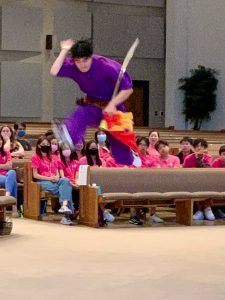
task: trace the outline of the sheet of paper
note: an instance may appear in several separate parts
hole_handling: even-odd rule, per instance
[[[88,165],[82,165],[79,167],[78,180],[78,185],[87,185],[87,177]]]

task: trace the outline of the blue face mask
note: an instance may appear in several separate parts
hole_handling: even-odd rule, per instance
[[[105,142],[107,137],[106,136],[105,134],[100,134],[102,135],[98,135],[97,138],[98,142]]]
[[[26,133],[25,130],[18,130],[17,134],[20,138],[21,137],[25,136]]]

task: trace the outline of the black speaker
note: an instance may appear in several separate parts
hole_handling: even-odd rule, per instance
[[[46,35],[46,50],[52,50],[52,35]]]

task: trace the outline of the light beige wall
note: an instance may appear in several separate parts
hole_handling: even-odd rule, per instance
[[[212,115],[212,119],[209,123],[204,123],[202,129],[211,130],[217,130],[225,128],[225,72],[225,0],[167,0],[167,10],[166,59],[166,117],[165,126],[174,125],[178,129],[185,128],[184,116],[181,113],[183,96],[182,92],[178,90],[178,79],[189,75],[189,69],[195,68],[199,65],[203,65],[218,70],[219,74],[218,78],[219,80],[217,96],[217,110]]]
[[[30,118],[26,115],[24,119],[47,121],[51,121],[53,117],[61,117],[73,108],[76,96],[80,96],[79,91],[70,82],[52,78],[49,74],[50,67],[59,48],[59,42],[62,38],[71,37],[76,39],[93,36],[96,51],[100,54],[106,55],[116,59],[122,60],[129,46],[137,35],[141,38],[141,43],[128,69],[134,79],[139,80],[148,80],[150,88],[149,102],[150,100],[149,121],[150,126],[164,126],[164,117],[154,117],[153,110],[164,111],[164,48],[165,0],[143,0],[139,1],[133,0],[120,1],[114,0],[96,1],[49,0],[25,0],[21,1],[11,0],[1,0],[0,5],[3,12],[2,19],[3,25],[2,40],[0,52],[0,62],[15,62],[16,70],[20,64],[30,64],[29,69],[35,68],[35,64],[41,67],[41,93],[33,96],[41,108],[40,112],[36,111],[35,117]],[[37,25],[24,23],[35,36],[34,40],[25,33],[23,21],[29,14],[31,10],[34,20],[37,11],[39,17]],[[1,110],[1,119],[21,119],[21,114],[17,116],[17,110],[8,106]],[[52,34],[54,50],[50,51],[45,50],[45,38],[46,34]],[[11,87],[15,90],[14,94],[18,93],[18,97],[23,97],[21,91],[23,84],[18,73],[18,81],[16,86]],[[22,99],[16,104],[21,105],[21,100],[27,106],[27,112],[32,112],[33,106],[29,99]],[[12,25],[12,8],[20,13],[22,17],[14,18],[14,25]],[[7,101],[7,90],[1,93],[1,106]],[[5,73],[0,75],[6,83],[8,74]],[[18,29],[16,34],[12,35],[11,26]],[[32,94],[32,85],[27,94]],[[34,32],[40,27],[38,35]],[[29,48],[25,43],[30,43]]]

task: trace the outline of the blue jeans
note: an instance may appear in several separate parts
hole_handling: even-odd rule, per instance
[[[69,179],[65,178],[60,178],[58,182],[53,182],[46,180],[38,180],[39,184],[40,182],[41,190],[48,191],[52,194],[54,195],[58,195],[59,197],[59,202],[61,203],[64,201],[68,201],[68,208],[72,210],[73,213],[74,209],[72,199],[72,187],[69,181]]]
[[[16,172],[13,170],[9,170],[5,176],[4,175],[0,175],[0,186],[5,188],[7,192],[9,192],[11,196],[17,198],[17,189]]]

